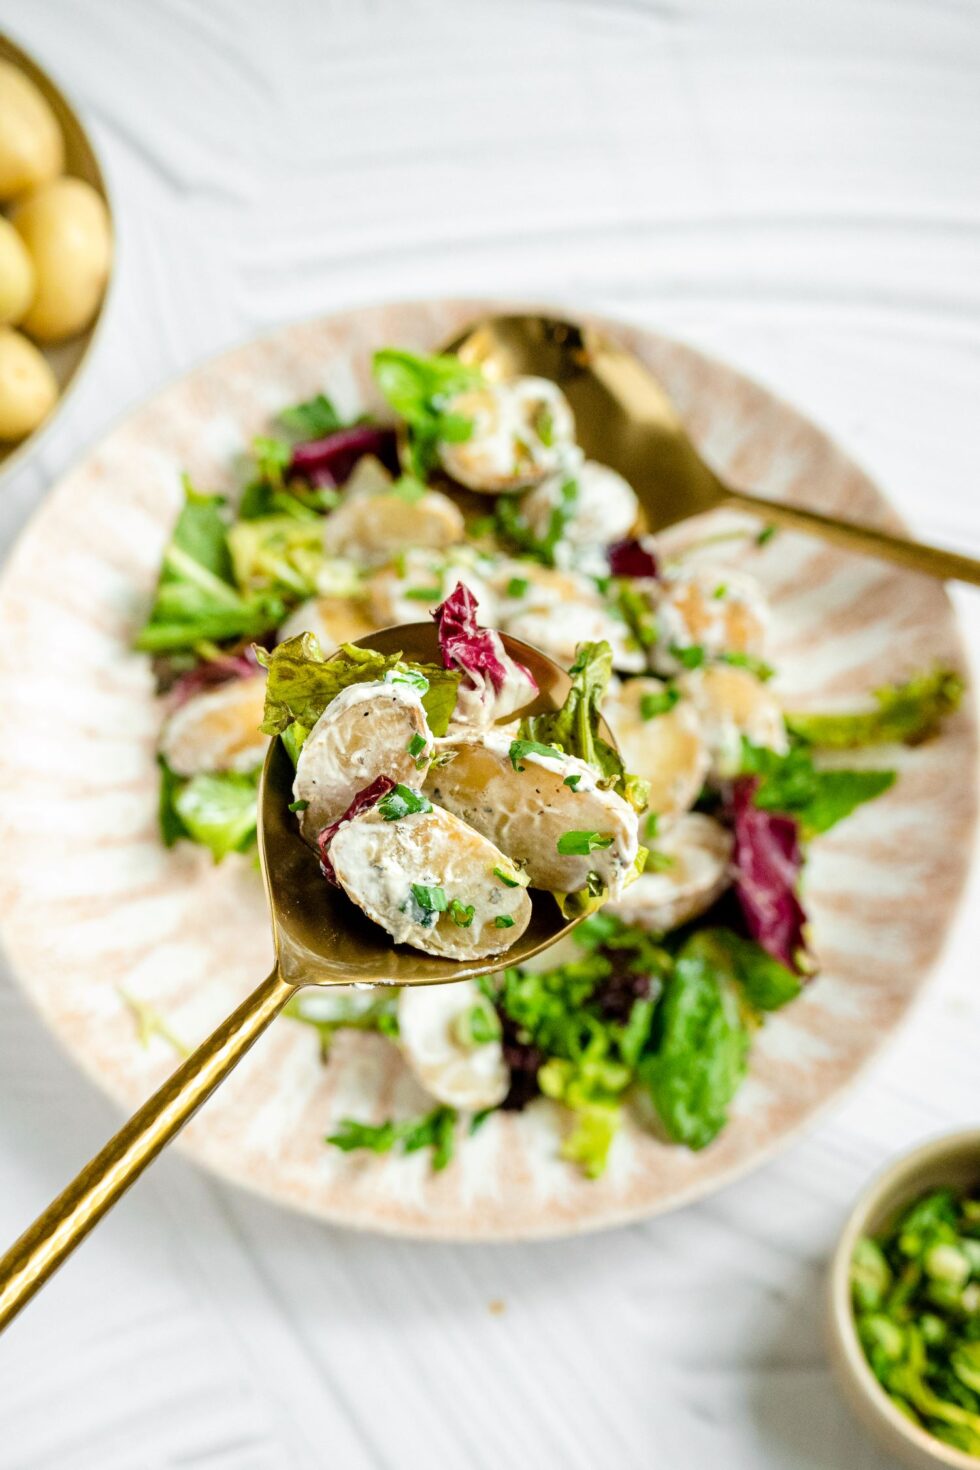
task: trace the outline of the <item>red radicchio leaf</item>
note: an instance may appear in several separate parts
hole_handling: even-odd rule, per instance
[[[479,626],[476,618],[477,602],[472,592],[460,581],[453,592],[434,612],[443,663],[448,670],[456,666],[469,675],[474,686],[480,687],[479,675],[485,675],[498,694],[508,679],[507,659],[537,690],[537,686],[529,670],[508,657],[497,633]]]
[[[733,782],[731,807],[734,833],[735,892],[750,936],[773,957],[797,974],[809,973],[808,957],[804,933],[806,916],[797,894],[797,886],[803,861],[797,821],[791,816],[761,809],[754,805],[754,796],[758,781],[756,777],[741,777]]]
[[[328,882],[334,886],[340,886],[328,854],[330,844],[341,826],[375,805],[384,796],[395,787],[396,783],[388,776],[380,775],[369,785],[357,793],[344,813],[338,820],[324,828],[318,833],[317,840],[321,869]]]
[[[199,693],[232,681],[250,677],[258,671],[259,665],[250,649],[241,653],[228,653],[207,661],[179,675],[168,693],[175,708],[184,704]]]
[[[636,578],[656,578],[658,574],[658,564],[654,555],[646,548],[641,540],[636,538],[628,538],[611,544],[608,548],[608,557],[611,572],[614,576]]]
[[[366,455],[372,455],[379,459],[391,473],[397,475],[399,471],[395,430],[372,425],[358,425],[332,433],[319,439],[297,444],[293,450],[288,475],[301,477],[317,488],[334,488],[344,484],[361,458]]]

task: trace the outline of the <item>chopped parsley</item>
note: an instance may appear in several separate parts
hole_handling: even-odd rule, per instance
[[[672,685],[667,685],[661,690],[652,693],[642,694],[640,701],[640,713],[643,720],[647,721],[667,713],[674,708],[680,698],[679,691]]]
[[[413,757],[417,758],[421,756],[426,747],[426,742],[423,736],[417,733],[413,734],[406,747],[407,752]]]
[[[536,755],[560,761],[564,758],[562,752],[552,746],[543,744],[532,740],[516,739],[511,742],[509,749],[509,757],[515,771],[522,771],[526,768],[521,763],[527,755]]]
[[[384,821],[396,821],[408,815],[430,812],[432,808],[427,797],[402,784],[398,784],[376,803]]]
[[[573,792],[577,791],[582,779],[581,773],[574,773],[564,778],[563,785],[569,787]]]
[[[693,670],[702,666],[705,661],[705,650],[699,645],[682,646],[674,644],[670,645],[670,653],[682,667],[688,670]]]
[[[612,844],[613,840],[612,836],[602,836],[599,832],[579,831],[568,831],[558,838],[556,846],[558,853],[562,855],[589,855],[593,850],[608,849]]]

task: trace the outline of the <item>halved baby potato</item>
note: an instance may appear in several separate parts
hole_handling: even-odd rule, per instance
[[[439,444],[439,455],[443,468],[458,483],[476,491],[494,494],[533,486],[560,467],[574,437],[574,421],[569,404],[560,389],[550,380],[528,376],[467,390],[453,398],[447,406],[449,413],[472,421],[472,430],[464,441]]]
[[[704,742],[709,756],[711,776],[722,779],[735,775],[741,767],[741,738],[745,737],[753,744],[784,754],[788,748],[788,739],[782,710],[777,699],[765,683],[747,669],[723,664],[717,664],[690,672],[678,680],[678,686],[697,712]]]
[[[530,753],[511,760],[509,738],[492,732],[480,738],[449,737],[439,743],[439,754],[453,757],[447,763],[431,766],[426,783],[427,794],[496,844],[522,866],[532,886],[562,893],[576,893],[588,888],[590,874],[596,873],[612,895],[619,893],[635,862],[638,846],[637,814],[615,791],[599,789],[593,768],[573,757],[546,757]],[[558,842],[570,834],[595,834],[600,843],[584,853],[559,852]]]
[[[461,581],[472,593],[480,607],[481,624],[493,626],[496,620],[495,600],[488,584],[463,551],[450,551],[448,555],[436,549],[413,547],[395,558],[392,563],[375,571],[368,580],[371,612],[379,627],[424,620]]]
[[[329,556],[343,556],[378,566],[410,547],[432,547],[439,552],[461,540],[466,527],[460,507],[440,490],[427,490],[414,501],[392,490],[388,475],[388,483],[368,492],[360,491],[350,480],[344,499],[323,523],[323,548]]]
[[[468,1039],[468,1020],[475,1014],[493,1011],[475,982],[468,980],[448,985],[403,987],[398,1002],[399,1047],[408,1065],[426,1091],[442,1104],[466,1110],[479,1110],[498,1106],[508,1094],[510,1078],[499,1037],[476,1045]]]
[[[623,672],[641,672],[645,666],[645,658],[639,647],[634,647],[626,624],[615,616],[600,602],[567,601],[552,603],[546,606],[531,607],[501,620],[506,632],[536,647],[567,669],[574,661],[578,645],[584,642],[607,641],[612,648],[614,668]]]
[[[522,497],[520,505],[521,513],[535,534],[542,539],[548,534],[554,512],[564,507],[565,512],[562,539],[574,547],[603,545],[625,538],[635,525],[639,510],[637,495],[627,481],[612,468],[591,460],[584,460],[580,465],[552,475]],[[566,501],[564,491],[569,482],[575,485],[574,495]]]
[[[709,659],[730,653],[759,657],[763,651],[767,621],[767,609],[761,588],[751,576],[731,568],[703,563],[669,572],[657,586],[654,603],[658,636],[652,652],[652,661],[657,672],[672,675],[684,669],[683,650],[698,649]]]
[[[664,933],[692,920],[709,908],[731,884],[732,834],[712,817],[698,813],[689,813],[682,816],[664,837],[657,841],[654,860],[617,901],[608,905],[608,911],[625,922],[656,933]]]
[[[702,735],[699,717],[692,701],[671,695],[667,686],[655,678],[637,677],[611,689],[603,705],[603,713],[614,735],[627,770],[645,779],[651,785],[647,808],[659,818],[662,828],[691,807],[699,795],[709,768],[709,753]]]
[[[164,723],[160,740],[160,752],[176,775],[189,777],[204,772],[250,772],[263,760],[269,738],[258,729],[264,717],[266,679],[264,674],[233,680],[195,695],[173,711]]]
[[[367,636],[383,625],[373,620],[365,600],[348,597],[322,596],[309,599],[294,610],[282,625],[277,635],[280,642],[306,632],[312,632],[317,636],[323,656],[330,656],[342,643],[355,641]]]
[[[309,803],[300,813],[301,832],[311,842],[320,831],[342,817],[356,794],[382,775],[409,786],[419,785],[421,768],[433,751],[433,739],[418,691],[406,683],[367,682],[350,685],[332,700],[311,730],[299,754],[293,788],[294,800]]]
[[[0,64],[0,199],[5,200],[55,178],[64,169],[65,157],[64,140],[57,117],[37,85],[19,68],[4,59]]]
[[[436,806],[427,811],[388,821],[376,805],[342,825],[330,844],[329,856],[337,880],[349,898],[398,942],[457,960],[485,958],[505,952],[525,931],[531,918],[531,902],[523,886],[507,886],[494,870],[513,871],[513,864],[496,846],[455,816]]]

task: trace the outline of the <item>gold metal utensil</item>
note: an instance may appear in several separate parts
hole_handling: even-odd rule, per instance
[[[338,890],[325,883],[315,855],[302,839],[288,805],[292,795],[292,768],[279,740],[269,743],[260,790],[258,834],[262,870],[273,924],[276,958],[271,975],[188,1057],[0,1259],[0,1331],[8,1323],[212,1093],[299,988],[357,983],[405,986],[448,983],[498,970],[501,960],[458,962],[397,946]],[[571,684],[565,671],[526,643],[504,636],[507,651],[532,671],[540,690],[537,699],[519,714],[543,712],[561,707]],[[431,623],[393,627],[360,640],[359,645],[421,663],[441,663],[435,626]],[[577,922],[564,920],[550,895],[536,894],[528,929],[506,954],[507,964],[519,964],[554,943]]]
[[[750,511],[771,524],[812,534],[842,547],[886,560],[928,575],[980,585],[980,560],[871,528],[751,494],[727,485],[701,458],[664,388],[637,357],[594,328],[556,318],[528,314],[488,316],[472,324],[442,349],[482,368],[488,378],[498,380],[524,374],[551,378],[564,390],[575,415],[578,440],[587,455],[618,470],[637,491],[648,530],[658,531],[706,511],[724,507]]]

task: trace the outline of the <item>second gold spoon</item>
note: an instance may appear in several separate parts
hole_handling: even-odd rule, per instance
[[[932,576],[980,585],[980,562],[971,557],[734,488],[723,481],[698,453],[665,389],[638,357],[592,327],[534,314],[492,315],[475,322],[442,349],[482,368],[488,378],[497,380],[527,374],[551,379],[561,387],[574,410],[578,440],[587,455],[619,471],[637,491],[648,529],[655,532],[702,513],[723,507],[748,510],[771,524],[808,533],[847,549],[880,558]]]

